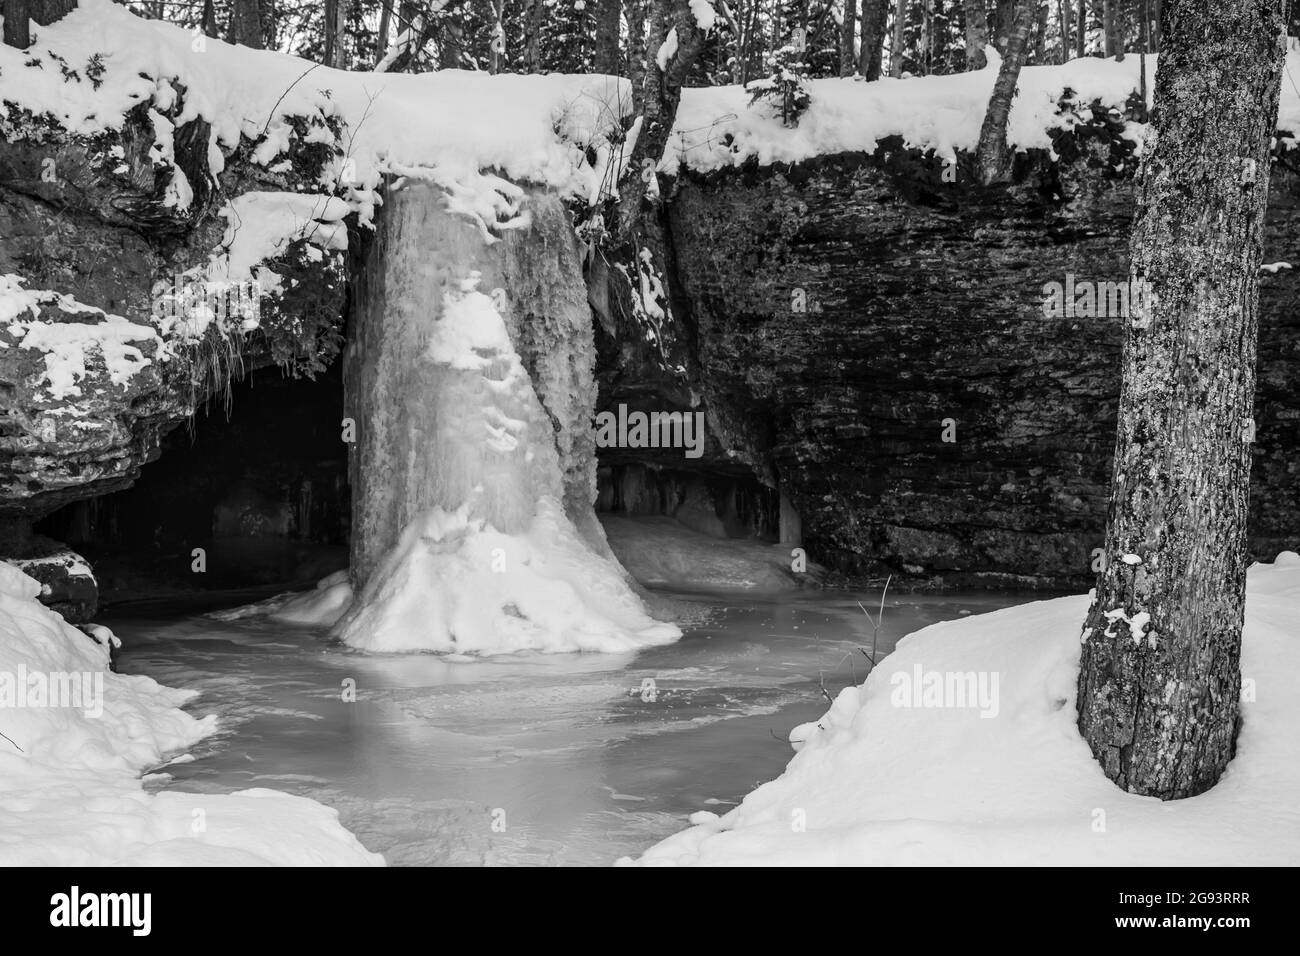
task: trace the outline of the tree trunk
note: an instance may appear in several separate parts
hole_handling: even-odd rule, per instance
[[[28,7],[30,18],[40,25],[49,25],[59,20],[72,11],[77,8],[77,0],[28,0]]]
[[[3,41],[5,45],[17,48],[24,49],[31,45],[30,28],[30,13],[28,0],[3,0],[2,7],[4,18]]]
[[[1037,23],[1034,33],[1035,39],[1035,49],[1034,64],[1041,65],[1046,62],[1046,48],[1049,8],[1047,2],[1041,2],[1038,10]]]
[[[862,0],[861,9],[861,37],[859,49],[858,72],[868,80],[879,79],[882,69],[882,53],[886,26],[891,0]]]
[[[977,160],[981,182],[986,185],[1007,179],[1010,173],[1011,157],[1007,137],[1007,123],[1009,112],[1025,57],[1029,31],[1035,19],[1036,0],[1017,0],[1012,15],[1012,23],[1000,67],[982,125],[977,154]]]
[[[642,160],[650,159],[656,163],[662,158],[675,117],[685,79],[703,47],[705,35],[696,23],[687,0],[650,0],[648,11],[648,30],[645,46],[645,73],[642,83],[641,129],[631,155],[632,165],[640,167]],[[664,69],[659,68],[657,54],[671,29],[677,32],[677,50]],[[628,180],[637,180],[640,170],[629,173]]]
[[[440,46],[439,69],[459,69],[464,67],[464,59],[465,51],[463,30],[459,23],[449,20],[441,21],[442,32]]]
[[[420,50],[417,44],[420,38],[414,31],[408,34],[408,40],[398,58],[398,62],[390,68],[392,72],[400,72],[419,55]],[[415,18],[420,13],[414,0],[402,0],[398,9],[399,14],[398,31],[399,39],[403,31],[413,30]]]
[[[620,22],[622,18],[622,7],[621,0],[597,0],[594,47],[594,67],[596,72],[614,75],[620,75],[624,72],[620,52]]]
[[[705,33],[698,26],[688,0],[649,0],[646,12],[644,75],[638,80],[642,90],[633,94],[640,101],[639,128],[619,190],[616,225],[610,241],[611,260],[625,268],[629,277],[637,276],[639,287],[656,286],[662,288],[662,299],[640,308],[629,299],[626,309],[634,318],[646,316],[650,304],[661,310],[657,327],[651,330],[662,367],[678,375],[686,375],[686,344],[676,332],[671,289],[671,247],[656,168],[663,157],[676,116],[684,83],[705,44]],[[677,49],[661,69],[657,55],[670,30],[676,30]],[[624,297],[638,295],[630,285],[620,291]]]
[[[1073,35],[1072,34],[1072,19],[1073,7],[1069,0],[1058,0],[1058,17],[1061,35],[1061,62],[1064,63],[1070,59]]]
[[[433,24],[437,22],[433,18],[423,19],[414,3],[402,2],[398,14],[397,34],[389,48],[383,54],[375,67],[376,72],[403,72],[415,63],[430,38]],[[328,53],[333,54],[332,45]]]
[[[347,65],[346,41],[350,9],[350,0],[336,0],[336,17],[334,27],[333,55],[328,65],[338,69],[345,69]]]
[[[1107,29],[1107,55],[1112,56],[1118,61],[1123,61],[1125,56],[1125,42],[1126,26],[1124,6],[1122,0],[1107,0],[1107,7],[1109,11],[1109,25]]]
[[[984,50],[988,43],[988,29],[986,0],[963,0],[965,24],[966,64],[967,71],[983,69],[987,64]]]
[[[3,41],[5,45],[24,49],[32,44],[29,21],[34,21],[39,25],[48,25],[57,21],[76,8],[76,0],[4,0],[0,7],[4,15]]]
[[[891,77],[902,77],[902,67],[906,20],[908,7],[908,0],[896,0],[893,36],[891,46],[890,73]]]
[[[381,57],[387,49],[389,42],[392,7],[392,0],[384,0],[382,5],[376,40],[376,54]]]
[[[840,60],[839,73],[842,77],[851,76],[855,73],[857,60],[855,53],[854,44],[857,16],[857,0],[844,0],[844,8],[840,41]]]
[[[632,93],[632,112],[639,116],[643,108],[647,57],[646,49],[647,45],[645,33],[648,15],[647,0],[629,0],[627,18],[629,39],[628,52],[628,62]]]
[[[741,76],[740,81],[742,85],[747,84],[752,78],[757,63],[757,69],[762,70],[761,56],[760,3],[750,3],[745,35],[744,52],[741,58]]]
[[[1077,40],[1076,57],[1080,58],[1086,55],[1087,18],[1088,20],[1087,5],[1087,0],[1079,0],[1078,7],[1077,30]]]
[[[524,66],[525,72],[532,73],[540,72],[541,66],[540,50],[539,45],[542,25],[545,15],[543,0],[530,0],[525,17],[527,28],[527,34],[524,53]]]
[[[918,71],[921,75],[930,75],[933,71],[933,28],[934,0],[922,0],[921,13],[920,36],[917,55]]]
[[[338,4],[339,0],[325,0],[323,22],[323,63],[328,66],[333,62],[335,55],[334,47],[337,34]]]
[[[1078,727],[1107,776],[1125,791],[1167,799],[1189,797],[1214,786],[1233,755],[1239,714],[1241,637],[1246,565],[1245,528],[1249,488],[1257,326],[1258,274],[1284,52],[1285,0],[1174,0],[1167,6],[1165,46],[1155,80],[1154,133],[1142,158],[1140,196],[1131,247],[1133,279],[1151,289],[1153,306],[1126,322],[1117,441],[1105,546],[1107,557],[1084,628],[1078,691]]]
[[[1148,94],[1148,73],[1147,56],[1151,49],[1150,24],[1149,8],[1147,0],[1139,0],[1139,13],[1141,17],[1140,34],[1140,89],[1142,109],[1142,121],[1149,121],[1149,114],[1147,110]]]
[[[231,17],[229,35],[230,42],[256,49],[264,48],[260,11],[260,0],[234,0],[231,7]]]
[[[1016,0],[997,0],[994,35],[994,44],[999,53],[1005,54],[1007,46],[1014,24],[1016,4]]]

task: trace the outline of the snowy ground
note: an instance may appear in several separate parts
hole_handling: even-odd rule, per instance
[[[194,694],[163,687],[150,678],[107,672],[109,632],[100,629],[100,644],[35,601],[41,585],[11,566],[0,561],[0,734],[0,865],[373,865],[383,863],[339,824],[336,812],[314,801],[262,788],[227,794],[145,793],[139,775],[216,731],[216,718],[197,719],[178,708]]]
[[[720,819],[705,811],[692,817],[695,826],[652,847],[637,862],[649,865],[1268,865],[1293,865],[1300,857],[1300,764],[1295,759],[1295,737],[1300,728],[1300,701],[1293,689],[1300,680],[1300,555],[1287,551],[1273,565],[1256,565],[1250,570],[1243,649],[1243,724],[1236,758],[1216,788],[1196,798],[1167,803],[1121,792],[1103,776],[1075,727],[1075,687],[1079,657],[1078,634],[1089,603],[1085,595],[1044,601],[925,628],[903,640],[862,686],[844,689],[821,720],[791,733],[801,746],[782,776],[749,794],[740,806]],[[998,691],[994,707],[942,708],[903,706],[917,668],[928,672],[972,672]]]

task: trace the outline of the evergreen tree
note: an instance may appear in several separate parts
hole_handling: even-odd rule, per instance
[[[781,7],[782,32],[780,36],[781,43],[774,53],[772,75],[750,84],[751,105],[762,101],[772,104],[778,112],[784,125],[794,127],[811,102],[807,88],[807,0],[783,0]]]
[[[540,39],[541,53],[541,68],[543,72],[588,73],[595,71],[596,0],[544,0],[544,21]]]

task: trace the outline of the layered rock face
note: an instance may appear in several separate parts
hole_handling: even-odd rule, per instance
[[[800,516],[809,553],[849,574],[904,570],[953,583],[1087,584],[1102,536],[1114,439],[1122,317],[1080,303],[1072,315],[1045,315],[1046,283],[1126,282],[1128,236],[1135,198],[1131,161],[1102,137],[1091,143],[1062,140],[1058,163],[1041,156],[1023,160],[1012,189],[983,189],[895,144],[874,154],[832,157],[793,168],[746,169],[682,180],[670,211],[680,291],[690,303],[701,388],[712,427],[735,457],[770,466]],[[1250,540],[1257,559],[1300,545],[1300,344],[1300,273],[1281,266],[1263,276]],[[1273,177],[1266,262],[1295,258],[1300,235],[1297,176],[1281,162]]]
[[[160,438],[244,369],[277,362],[287,366],[301,359],[310,372],[337,351],[321,335],[338,336],[343,304],[342,255],[322,255],[302,239],[287,243],[262,265],[275,271],[276,285],[261,297],[259,331],[237,339],[212,326],[205,334],[180,336],[161,299],[231,243],[227,199],[260,190],[303,190],[331,155],[324,145],[293,139],[291,154],[275,174],[251,162],[245,150],[224,158],[220,174],[210,168],[208,125],[197,119],[174,128],[171,157],[156,155],[155,130],[172,120],[142,106],[128,114],[123,129],[90,137],[72,136],[48,121],[10,111],[0,117],[0,419],[0,515],[37,518],[71,502],[129,487],[142,465],[157,456]],[[109,348],[133,353],[125,367]],[[177,182],[185,182],[186,202],[176,200]],[[99,332],[115,323],[124,330],[117,335]],[[51,330],[31,338],[34,324]],[[170,112],[183,113],[183,95]]]
[[[944,582],[1087,586],[1102,532],[1113,442],[1122,318],[1105,309],[1046,314],[1044,286],[1124,281],[1134,196],[1133,157],[1111,128],[1096,127],[1061,138],[1056,157],[1022,157],[1011,188],[976,188],[963,163],[951,168],[888,141],[876,153],[827,157],[792,167],[750,167],[679,179],[669,206],[674,310],[691,354],[686,377],[661,371],[634,327],[602,314],[598,326],[601,405],[707,413],[708,431],[702,459],[686,459],[681,451],[602,449],[603,496],[623,510],[656,513],[635,489],[651,487],[674,515],[692,495],[716,507],[691,507],[716,533],[775,537],[779,496],[811,557],[855,577],[901,571]],[[155,284],[194,267],[222,244],[221,202],[256,189],[303,190],[327,158],[301,137],[287,167],[276,174],[248,164],[241,150],[215,178],[190,143],[207,141],[201,124],[177,129],[174,162],[160,165],[148,156],[150,121],[142,114],[109,139],[79,140],[11,117],[0,153],[0,275],[22,275],[25,289],[57,292],[39,305],[42,322],[96,324],[114,316],[149,325]],[[238,370],[211,350],[177,351],[164,363],[147,340],[138,343],[145,365],[119,382],[92,349],[75,392],[52,393],[42,350],[26,347],[8,315],[0,327],[0,546],[21,557],[32,521],[66,504],[125,488],[158,452],[160,438]],[[1263,276],[1251,539],[1256,558],[1300,546],[1300,325],[1297,271],[1281,266]],[[288,350],[329,358],[321,338],[341,331],[344,295],[337,256],[308,256],[297,242],[271,263],[286,280],[278,297],[264,303],[263,329],[246,341],[245,367],[282,359]],[[1266,260],[1297,258],[1299,180],[1286,153],[1275,169]],[[519,330],[533,377],[561,382],[564,376],[536,364],[545,353],[547,302],[537,301]],[[184,214],[166,201],[177,168],[195,188]],[[591,469],[566,476],[570,492],[591,498]],[[562,383],[547,401],[552,415],[569,416]],[[604,301],[604,280],[593,271],[593,301]]]
[[[167,271],[165,254],[144,235],[127,210],[146,208],[149,186],[130,191],[125,182],[109,189],[97,183],[97,163],[106,161],[107,145],[77,142],[53,132],[48,140],[0,143],[0,273],[21,276],[27,290],[50,290],[78,301],[74,309],[49,300],[40,305],[40,318],[57,324],[94,324],[106,320],[96,309],[137,322],[149,320],[151,285]],[[5,402],[0,427],[0,511],[38,516],[88,494],[105,493],[127,486],[156,447],[163,429],[186,416],[187,397],[157,358],[157,342],[140,342],[143,367],[128,380],[113,382],[106,368],[90,366],[72,390],[54,390],[45,378],[45,350],[21,347],[22,336],[6,334],[0,356],[0,390]],[[20,313],[5,316],[6,323],[20,317]]]
[[[144,104],[128,113],[121,129],[88,136],[70,134],[49,117],[35,117],[6,103],[0,113],[0,558],[44,558],[56,545],[31,534],[32,523],[66,505],[128,488],[159,453],[162,438],[249,369],[276,363],[294,372],[318,372],[338,349],[343,313],[343,254],[323,253],[301,237],[252,257],[272,282],[256,302],[261,324],[249,334],[231,334],[229,325],[213,319],[237,283],[208,283],[204,272],[218,255],[230,256],[240,223],[231,223],[229,199],[249,195],[285,195],[310,188],[333,152],[303,129],[290,139],[290,154],[274,173],[250,160],[251,143],[221,158],[221,170],[214,170],[207,123],[178,121],[185,108],[183,89],[165,114]],[[94,612],[93,577],[63,573],[48,562],[41,565],[61,609],[79,619]],[[184,288],[204,290],[197,300],[176,295]]]

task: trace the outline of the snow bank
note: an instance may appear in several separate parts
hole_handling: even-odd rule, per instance
[[[178,708],[193,694],[163,687],[149,678],[108,672],[110,632],[101,628],[98,643],[35,601],[41,585],[9,564],[0,562],[0,781],[0,865],[372,865],[382,863],[338,823],[336,812],[310,800],[260,788],[226,795],[167,792],[151,795],[142,789],[139,774],[216,730],[215,718],[196,719]]]
[[[1254,565],[1249,574],[1243,653],[1243,723],[1236,757],[1218,786],[1198,797],[1170,803],[1122,792],[1103,776],[1076,728],[1075,693],[1079,655],[1078,633],[1090,600],[1085,595],[1045,601],[931,626],[905,638],[861,686],[844,689],[821,720],[791,733],[800,748],[782,776],[760,787],[723,818],[703,811],[691,817],[694,826],[652,847],[638,862],[653,865],[823,865],[902,864],[939,865],[1293,865],[1300,857],[1300,770],[1293,741],[1300,730],[1300,591],[1300,555],[1286,551],[1271,565]],[[997,675],[995,708],[902,706],[918,672]]]

